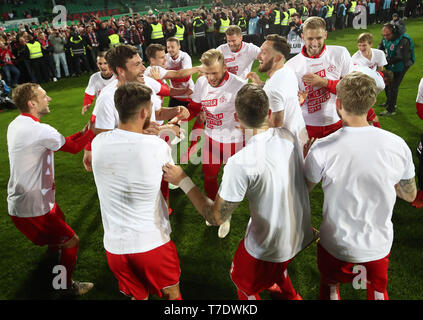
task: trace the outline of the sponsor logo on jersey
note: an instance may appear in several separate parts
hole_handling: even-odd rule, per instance
[[[202,107],[216,107],[218,102],[218,99],[212,99],[210,100],[203,100],[201,101]]]

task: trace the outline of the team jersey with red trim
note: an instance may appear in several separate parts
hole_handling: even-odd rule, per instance
[[[420,81],[418,89],[418,92],[416,100],[417,103],[423,104],[423,77]]]
[[[223,143],[235,143],[244,141],[241,131],[236,128],[240,124],[235,119],[235,98],[237,93],[246,82],[246,81],[227,71],[221,83],[218,87],[214,87],[209,84],[207,79],[204,75],[197,80],[192,97],[192,101],[196,103],[201,103],[202,109],[205,113],[206,117],[205,134],[215,141]]]
[[[180,51],[178,57],[175,59],[172,58],[168,52],[166,55],[166,70],[178,70],[192,68],[192,61],[190,56],[186,52]],[[194,89],[194,83],[191,76],[185,78],[171,79],[171,88],[188,88],[192,90]],[[189,101],[190,97],[187,95],[183,95],[181,96],[175,96],[174,98],[181,101]]]
[[[382,67],[388,64],[386,58],[385,53],[381,50],[373,48],[371,48],[372,56],[371,61],[362,55],[361,51],[358,51],[351,57],[353,65],[356,65],[368,67],[373,70],[377,70],[378,67]]]
[[[223,53],[225,60],[225,64],[228,71],[244,79],[247,74],[251,71],[252,66],[258,55],[261,49],[255,45],[251,43],[241,42],[241,46],[239,50],[235,52],[232,52],[228,44],[224,44],[220,45],[217,49]]]
[[[352,70],[352,66],[351,57],[346,47],[326,45],[318,56],[314,57],[308,57],[304,47],[301,53],[295,56],[288,61],[285,66],[293,70],[297,77],[300,91],[304,91],[308,90],[308,95],[302,107],[302,112],[306,125],[311,126],[327,126],[338,122],[340,119],[336,111],[336,95],[332,93],[325,87],[306,86],[302,79],[305,74],[313,73],[329,80],[339,80],[346,75]]]
[[[108,130],[112,130],[118,127],[119,119],[119,115],[115,107],[114,100],[114,95],[117,89],[118,80],[116,79],[103,89],[101,93],[96,102],[92,115],[92,121],[95,122],[95,128],[99,129]],[[156,93],[160,91],[161,85],[155,80],[149,77],[144,77],[145,84],[151,88],[153,92],[151,98],[153,102],[153,111],[151,116],[150,121],[156,121],[155,116],[155,112],[161,108],[161,100],[157,97]]]
[[[25,217],[35,217],[43,215],[49,212],[53,207],[55,202],[54,173],[54,152],[59,150],[65,143],[65,137],[59,133],[56,129],[47,124],[40,123],[39,119],[27,114],[22,114],[18,116],[9,124],[7,132],[7,139],[10,168],[10,178],[8,184],[8,194],[7,198],[9,215],[27,218]]]
[[[100,71],[96,72],[97,73],[92,74],[89,80],[88,85],[85,90],[85,93],[92,96],[99,96],[102,89],[116,79],[115,75],[113,75],[109,78],[107,79],[103,78]]]
[[[419,84],[417,97],[416,100],[416,107],[418,116],[423,120],[423,78],[422,78]]]

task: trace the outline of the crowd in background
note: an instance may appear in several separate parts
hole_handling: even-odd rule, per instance
[[[216,47],[225,42],[224,33],[229,25],[238,25],[243,31],[244,40],[260,46],[266,35],[274,33],[286,36],[293,26],[297,26],[309,16],[319,16],[325,19],[328,31],[353,27],[353,18],[362,12],[366,12],[367,24],[382,23],[389,22],[394,14],[394,20],[405,29],[404,19],[417,17],[423,14],[421,0],[385,0],[355,1],[349,0],[299,1],[292,0],[288,2],[268,3],[238,3],[230,5],[214,2],[210,8],[202,7],[184,12],[170,9],[166,12],[150,11],[143,15],[136,13],[118,18],[111,17],[107,20],[100,20],[98,15],[86,15],[79,22],[63,28],[54,28],[46,21],[39,25],[20,25],[18,30],[9,32],[0,31],[0,59],[1,75],[9,87],[15,87],[18,83],[29,82],[44,83],[50,81],[56,81],[63,77],[79,76],[84,73],[96,72],[96,57],[98,52],[107,50],[113,46],[126,43],[136,46],[143,58],[145,48],[151,43],[165,44],[166,38],[174,36],[180,39],[182,50],[192,55],[201,55],[204,51]],[[299,18],[292,21],[293,15]]]

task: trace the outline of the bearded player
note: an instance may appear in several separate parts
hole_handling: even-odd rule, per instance
[[[238,129],[239,123],[235,118],[235,100],[236,94],[245,83],[244,80],[228,72],[224,62],[224,57],[222,53],[214,48],[204,53],[201,58],[202,68],[204,75],[197,80],[192,97],[192,103],[190,103],[189,108],[198,110],[202,109],[205,116],[204,144],[202,150],[202,169],[204,177],[204,185],[207,196],[211,199],[214,200],[218,191],[218,174],[222,164],[231,156],[242,148],[244,139],[242,133]],[[218,236],[223,239],[229,232],[230,228],[230,217],[219,227]]]
[[[228,71],[243,78],[250,72],[253,64],[259,54],[260,48],[253,44],[249,43],[243,41],[242,31],[240,27],[235,25],[232,25],[225,31],[227,43],[221,45],[216,49],[222,52],[225,58],[225,64]]]
[[[303,32],[302,37],[305,43],[301,52],[287,62],[285,66],[293,70],[297,77],[300,91],[306,94],[304,102],[302,106],[302,111],[308,134],[310,138],[320,138],[326,136],[342,127],[342,123],[336,111],[336,86],[340,79],[349,73],[352,69],[351,57],[348,51],[345,47],[337,46],[331,46],[324,44],[327,37],[326,25],[324,19],[317,17],[309,17],[303,25]]]

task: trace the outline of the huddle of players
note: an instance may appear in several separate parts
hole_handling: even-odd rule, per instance
[[[172,78],[172,88],[176,89],[175,108],[162,108],[160,94],[170,94],[165,85],[149,77],[136,50],[124,45],[108,50],[106,61],[116,77],[102,89],[93,111],[94,132],[97,136],[92,143],[92,151],[85,151],[84,166],[93,171],[100,201],[104,232],[104,244],[110,269],[118,280],[120,291],[136,299],[147,299],[150,293],[170,299],[182,299],[179,287],[180,268],[176,247],[170,239],[170,225],[162,179],[180,187],[207,222],[212,225],[227,225],[224,236],[229,232],[229,218],[244,198],[248,197],[251,216],[244,239],[240,242],[231,267],[231,276],[240,299],[259,299],[260,291],[269,290],[273,297],[283,299],[302,299],[289,280],[287,269],[292,259],[316,238],[310,219],[309,191],[321,181],[325,198],[318,250],[318,265],[321,275],[320,298],[325,299],[339,299],[338,284],[352,281],[354,264],[366,266],[368,279],[367,293],[368,299],[386,299],[388,259],[393,240],[391,217],[397,195],[410,203],[416,196],[413,162],[409,148],[400,137],[369,125],[368,114],[380,90],[375,79],[362,72],[355,72],[348,52],[344,47],[324,45],[327,34],[324,19],[312,17],[304,23],[303,36],[305,44],[300,54],[285,62],[290,50],[284,38],[276,35],[268,36],[261,48],[242,42],[242,36],[236,32],[227,35],[228,45],[205,52],[201,57],[202,67],[193,68],[185,64],[189,57],[179,50],[177,41],[173,41],[178,50],[168,50],[166,61],[174,66],[168,71],[153,67],[148,72],[157,79]],[[180,121],[195,117],[205,119],[204,144],[202,154],[205,196],[179,166],[174,166],[169,145],[156,134],[165,126],[178,134]],[[267,72],[268,80],[263,84],[257,74],[249,72],[256,57],[260,61],[259,72]],[[223,162],[226,162],[220,188],[217,182],[217,175]],[[192,87],[190,75],[200,71],[202,75]],[[155,62],[160,67],[166,66],[163,59]],[[239,60],[249,63],[241,70]],[[157,120],[169,120],[166,124],[156,124]]]

